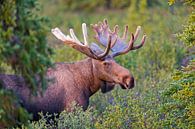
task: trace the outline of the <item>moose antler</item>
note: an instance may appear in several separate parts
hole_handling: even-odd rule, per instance
[[[59,28],[52,29],[51,31],[56,37],[57,38],[62,41],[67,45],[73,48],[90,57],[98,60],[102,60],[105,56],[107,56],[110,50],[112,42],[111,41],[111,37],[108,33],[107,38],[106,48],[105,51],[102,53],[97,55],[97,54],[93,52],[93,50],[89,47],[88,42],[87,30],[86,25],[84,22],[82,25],[82,29],[84,41],[84,43],[78,40],[78,39],[75,34],[73,29],[70,29],[70,35],[64,35]]]
[[[126,44],[128,30],[128,26],[126,24],[125,29],[122,38],[118,36],[118,33],[119,29],[118,25],[115,25],[114,29],[112,32],[109,27],[108,22],[107,20],[104,20],[102,24],[102,22],[99,22],[99,24],[92,25],[92,27],[96,34],[95,37],[104,47],[105,45],[106,47],[107,43],[108,36],[111,36],[111,40],[116,39],[114,40],[116,41],[111,44],[112,56],[113,57],[123,54],[127,53],[132,50],[135,50],[143,46],[145,42],[146,38],[146,35],[143,36],[140,44],[136,46],[134,46],[134,43],[138,37],[139,34],[141,30],[141,28],[142,27],[138,26],[136,31],[135,34],[131,34],[131,38],[127,45],[127,42]]]

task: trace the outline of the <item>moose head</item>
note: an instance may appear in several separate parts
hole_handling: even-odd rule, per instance
[[[109,21],[105,20],[103,22],[99,22],[98,24],[91,25],[91,26],[95,33],[95,39],[104,47],[106,47],[104,51],[95,43],[88,44],[88,41],[87,28],[85,23],[82,24],[82,30],[83,34],[84,42],[81,42],[76,36],[73,30],[74,29],[70,29],[70,35],[65,35],[61,32],[59,28],[52,29],[52,33],[60,40],[64,42],[65,45],[69,46],[86,55],[90,58],[92,59],[93,73],[97,80],[102,82],[101,89],[103,93],[109,91],[114,88],[114,84],[118,84],[124,89],[129,89],[134,87],[134,78],[127,68],[125,68],[115,62],[114,58],[117,56],[125,54],[132,50],[135,50],[142,47],[145,43],[146,35],[143,36],[140,44],[134,47],[134,43],[138,37],[139,34],[141,30],[141,26],[138,26],[136,31],[134,35],[133,32],[129,41],[127,41],[128,30],[128,26],[126,24],[124,32],[122,37],[119,37],[118,33],[119,29],[118,25],[115,25],[115,26],[112,32],[110,28],[109,27],[108,22]]]

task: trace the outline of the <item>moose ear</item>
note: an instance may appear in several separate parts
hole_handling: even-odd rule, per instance
[[[101,91],[102,93],[106,93],[114,89],[114,84],[112,83],[104,82],[101,86]]]

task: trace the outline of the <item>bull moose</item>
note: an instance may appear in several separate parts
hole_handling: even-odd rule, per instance
[[[55,37],[61,41],[66,45],[73,48],[89,57],[78,62],[72,63],[55,63],[53,67],[48,69],[46,74],[46,78],[50,79],[54,79],[54,81],[48,83],[48,87],[43,94],[44,95],[33,96],[22,77],[17,75],[10,75],[0,74],[0,80],[5,88],[13,90],[17,94],[20,99],[22,104],[28,111],[32,113],[36,116],[38,112],[49,113],[59,113],[64,110],[69,110],[73,101],[82,106],[84,110],[87,109],[89,102],[89,97],[96,93],[100,88],[103,93],[105,93],[113,89],[116,84],[118,84],[124,89],[130,89],[134,87],[134,79],[132,75],[129,70],[121,66],[115,62],[114,57],[127,53],[132,50],[135,50],[143,46],[147,35],[144,35],[139,45],[135,46],[134,43],[140,32],[141,28],[142,27],[138,26],[135,34],[131,34],[131,37],[128,43],[126,43],[128,32],[128,26],[126,26],[122,37],[118,37],[118,32],[119,28],[117,24],[112,32],[110,29],[106,19],[98,24],[90,25],[95,32],[95,39],[105,48],[104,52],[98,45],[94,43],[88,44],[87,29],[85,22],[82,25],[82,29],[84,41],[82,43],[75,35],[73,29],[70,29],[70,35],[65,35],[57,28],[51,30]]]

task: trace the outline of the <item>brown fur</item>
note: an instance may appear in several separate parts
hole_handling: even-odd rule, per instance
[[[22,77],[14,75],[6,75],[0,74],[0,80],[5,88],[11,89],[17,94],[20,99],[22,104],[28,111],[32,113],[36,116],[37,113],[41,111],[44,113],[48,112],[51,113],[58,113],[66,109],[69,110],[73,101],[80,105],[85,109],[87,109],[89,102],[89,97],[102,88],[102,92],[104,93],[113,89],[115,84],[121,84],[121,88],[132,88],[134,85],[133,78],[130,74],[128,70],[123,67],[118,65],[112,58],[108,57],[103,61],[96,60],[89,58],[85,59],[79,62],[73,63],[56,63],[54,67],[48,69],[46,77],[50,79],[55,79],[49,83],[48,87],[42,96],[38,94],[38,96],[32,96],[31,92],[27,87]]]

